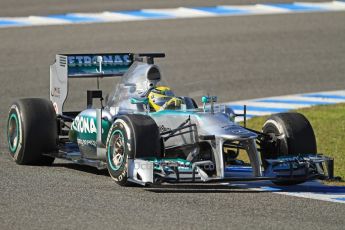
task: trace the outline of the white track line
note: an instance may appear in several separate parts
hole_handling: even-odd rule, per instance
[[[222,17],[248,15],[281,14],[310,12],[345,11],[345,2],[337,1],[333,1],[331,2],[312,3],[305,2],[301,2],[281,4],[277,3],[269,4],[243,5],[225,5],[209,7],[184,7],[165,9],[146,9],[130,11],[105,12],[91,13],[73,13],[58,15],[39,16],[17,17],[0,17],[0,28],[47,25],[68,24],[77,24],[111,22],[138,21],[147,20],[177,19],[184,18]]]
[[[222,105],[233,106],[235,113],[242,114],[244,109],[239,109],[238,106],[246,105],[248,106],[247,111],[247,115],[261,116],[273,114],[280,110],[285,111],[309,107],[317,105],[323,105],[341,103],[345,103],[345,98],[326,98],[336,96],[345,97],[345,90],[339,90],[335,91],[325,91],[312,93],[289,95],[283,96],[262,98],[247,100],[235,101],[223,103],[219,103]],[[243,121],[243,117],[237,117],[236,120],[238,122]],[[321,97],[324,94],[325,98]],[[318,96],[312,96],[316,94]],[[272,109],[270,112],[270,108]],[[247,118],[250,119],[250,117]]]

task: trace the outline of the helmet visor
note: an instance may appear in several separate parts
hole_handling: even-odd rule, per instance
[[[170,97],[162,97],[158,98],[155,98],[153,101],[156,105],[161,106],[162,106],[172,98]]]
[[[170,90],[165,90],[163,93],[168,97],[174,97],[175,96],[173,92]]]

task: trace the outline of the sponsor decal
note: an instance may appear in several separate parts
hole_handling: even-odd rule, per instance
[[[221,127],[225,130],[230,132],[234,134],[246,134],[250,132],[246,130],[235,125],[228,125],[226,126]]]
[[[79,145],[86,146],[86,145],[90,146],[97,147],[96,141],[92,140],[77,139],[78,146]]]
[[[94,119],[89,117],[77,116],[73,122],[72,124],[72,128],[80,133],[96,133],[97,131],[95,124],[95,120]]]
[[[128,169],[127,165],[127,161],[124,166],[124,168],[122,172],[121,173],[117,178],[112,176],[112,178],[116,181],[121,181],[125,178],[127,177],[127,167]]]
[[[51,96],[55,97],[60,98],[61,94],[61,88],[57,87],[53,87],[51,90]]]
[[[132,62],[130,56],[126,54],[126,55],[87,55],[69,56],[68,59],[68,65],[69,67],[88,66],[95,66],[99,65],[99,63],[96,59],[100,56],[102,57],[102,65],[105,66],[113,66],[124,65],[128,65]]]

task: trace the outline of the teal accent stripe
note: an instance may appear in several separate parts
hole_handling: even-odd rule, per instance
[[[9,125],[12,119],[14,119],[16,124],[16,134],[15,134],[17,138],[17,142],[13,147],[10,140],[10,138],[9,136],[7,136],[8,140],[8,142],[10,150],[11,153],[15,153],[15,151],[16,151],[19,144],[19,122],[16,114],[12,113],[8,121],[8,127],[9,129]]]
[[[112,170],[116,171],[122,166],[118,167],[117,167],[113,165],[113,161],[110,156],[111,155],[113,155],[113,153],[110,153],[110,148],[109,145],[107,150],[108,160],[109,164],[112,169]],[[123,140],[124,143],[124,137],[123,133],[119,130],[115,130],[111,135],[111,138],[113,138],[113,136],[117,133],[119,133],[121,136]],[[124,147],[126,147],[125,145]]]

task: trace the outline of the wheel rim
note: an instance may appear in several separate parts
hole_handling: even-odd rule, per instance
[[[125,146],[124,137],[121,131],[117,130],[113,132],[111,138],[111,143],[108,148],[108,161],[111,168],[115,171],[119,170],[123,165],[125,162]]]
[[[17,149],[19,142],[19,123],[18,118],[16,114],[11,114],[11,115],[8,122],[8,140],[9,148],[11,153],[15,153],[15,152]]]

